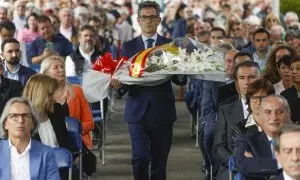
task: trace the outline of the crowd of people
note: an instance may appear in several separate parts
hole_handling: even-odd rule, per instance
[[[199,118],[200,123],[199,134],[200,149],[204,160],[205,179],[225,180],[232,178],[259,180],[264,179],[300,180],[300,126],[300,24],[298,15],[293,12],[274,14],[270,0],[243,1],[231,0],[192,0],[188,1],[172,0],[163,3],[162,7],[150,0],[138,3],[137,18],[133,19],[135,2],[125,0],[120,3],[112,1],[78,0],[67,1],[63,0],[45,1],[18,0],[0,2],[0,49],[1,53],[0,70],[0,102],[1,124],[0,159],[9,163],[0,163],[0,179],[65,179],[65,174],[58,170],[51,148],[63,147],[72,152],[76,151],[65,123],[65,117],[72,117],[78,119],[82,126],[82,136],[84,149],[91,150],[93,146],[92,135],[94,123],[90,107],[80,86],[68,83],[68,76],[82,77],[83,73],[91,69],[96,58],[110,52],[114,58],[125,56],[130,58],[142,50],[167,43],[176,38],[186,37],[192,42],[198,41],[208,46],[222,51],[226,80],[222,82],[194,79],[189,79],[185,76],[176,75],[162,84],[151,86],[126,85],[115,79],[111,80],[111,86],[119,96],[127,95],[124,118],[128,125],[132,148],[132,159],[133,175],[135,180],[167,180],[166,167],[170,150],[172,145],[173,125],[177,118],[172,83],[181,86],[188,85],[193,87],[185,96],[185,100],[194,122]]]

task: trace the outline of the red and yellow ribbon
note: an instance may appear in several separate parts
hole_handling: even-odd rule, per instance
[[[164,45],[154,47],[141,51],[133,57],[130,68],[129,73],[130,76],[138,78],[142,76],[142,74],[143,74],[147,59],[150,53],[159,48],[160,49],[163,51],[172,53],[173,54],[177,55],[178,53],[178,49],[176,46],[168,44],[164,44]]]

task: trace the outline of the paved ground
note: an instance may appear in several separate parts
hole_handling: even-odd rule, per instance
[[[106,160],[105,165],[101,165],[100,160],[98,164],[98,170],[96,174],[92,179],[111,180],[133,180],[131,162],[130,160],[131,156],[131,151],[130,140],[126,124],[123,119],[124,115],[124,100],[116,100],[115,112],[112,116],[112,120],[109,120],[107,126],[106,154],[105,159]],[[175,122],[174,129],[173,143],[169,157],[167,172],[167,180],[203,180],[204,174],[200,170],[201,159],[199,148],[195,148],[195,140],[190,138],[190,117],[185,105],[183,102],[176,102],[178,120]],[[97,152],[96,155],[100,155]]]

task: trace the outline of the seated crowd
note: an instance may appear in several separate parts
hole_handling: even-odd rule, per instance
[[[167,38],[188,37],[212,47],[216,47],[224,53],[224,67],[226,80],[222,82],[192,79],[193,89],[185,99],[195,122],[198,110],[200,125],[200,145],[206,171],[206,179],[226,180],[230,177],[248,180],[276,179],[281,180],[300,180],[300,43],[296,40],[300,39],[299,19],[295,13],[289,12],[284,18],[285,22],[280,23],[280,18],[266,10],[243,18],[240,10],[244,11],[243,6],[232,6],[224,1],[218,15],[213,6],[204,10],[202,15],[194,14],[189,6],[177,4],[176,15],[181,16],[170,20],[168,12],[162,20],[162,33]],[[19,0],[14,3],[14,8],[0,6],[0,15],[3,11],[4,16],[0,18],[0,48],[1,52],[0,71],[0,106],[1,120],[0,160],[5,160],[0,165],[0,179],[16,179],[19,174],[26,179],[65,179],[66,172],[59,171],[51,148],[63,147],[72,152],[77,151],[65,121],[65,117],[72,117],[79,120],[82,127],[83,150],[91,152],[93,146],[92,137],[94,123],[90,106],[80,86],[68,82],[67,76],[82,76],[84,72],[91,69],[96,58],[110,51],[114,57],[119,57],[122,48],[121,44],[133,38],[133,29],[129,11],[130,7],[113,3],[101,4],[67,3],[62,1],[30,6],[32,2]],[[14,17],[9,17],[9,11],[15,11]],[[166,6],[167,10],[173,5],[170,1]],[[151,23],[151,17],[145,19]],[[39,72],[33,71],[39,68]]]

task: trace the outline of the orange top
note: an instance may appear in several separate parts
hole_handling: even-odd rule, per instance
[[[72,84],[71,87],[74,93],[74,98],[69,100],[70,96],[68,93],[67,98],[67,100],[69,108],[69,116],[77,119],[81,121],[82,125],[82,138],[87,148],[92,149],[93,145],[92,140],[92,134],[91,134],[94,127],[93,117],[88,103],[84,96],[82,88],[78,85]]]

